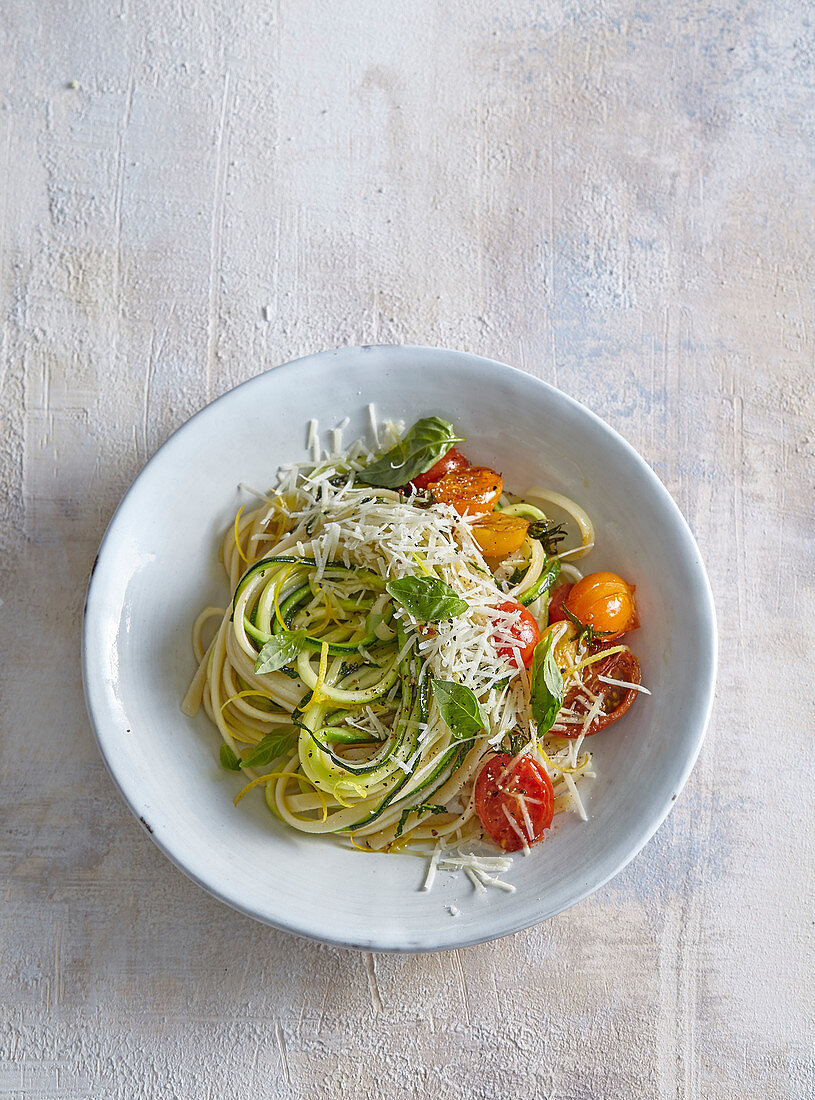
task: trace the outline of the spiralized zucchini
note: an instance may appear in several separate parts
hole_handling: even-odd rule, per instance
[[[537,539],[527,538],[519,553],[500,565],[485,561],[470,530],[473,519],[423,497],[364,485],[354,477],[373,457],[361,442],[321,462],[284,468],[276,490],[258,495],[257,506],[240,508],[219,549],[232,597],[225,608],[207,607],[194,622],[193,649],[198,665],[182,707],[191,716],[202,706],[227,747],[226,760],[246,773],[244,793],[261,786],[270,810],[284,823],[302,832],[339,834],[356,847],[380,850],[445,838],[459,841],[482,834],[473,805],[473,782],[486,752],[525,745],[547,769],[553,782],[557,810],[582,809],[574,781],[592,775],[591,759],[577,741],[551,736],[539,744],[529,710],[529,676],[520,664],[499,655],[495,640],[496,607],[509,598],[527,606],[546,630],[548,595],[561,567]],[[444,582],[467,604],[466,612],[450,620],[421,622],[387,592],[387,582],[416,576]],[[431,687],[434,680],[464,683],[473,690],[487,725],[473,737],[459,738],[441,717]],[[538,503],[547,501],[576,519],[581,543],[563,558],[579,557],[593,545],[594,530],[584,510],[557,492],[537,488],[529,493],[537,503],[505,498],[502,510],[532,520],[547,520]],[[579,661],[568,645],[568,624],[558,624],[560,660],[565,668]],[[389,445],[399,439],[399,427],[388,423],[379,434]],[[263,671],[263,653],[279,655]]]

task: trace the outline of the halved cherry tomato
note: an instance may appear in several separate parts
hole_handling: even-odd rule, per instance
[[[560,621],[565,621],[568,617],[563,610],[563,605],[573,586],[572,582],[566,582],[556,587],[552,590],[548,609],[549,613],[549,622],[552,623]]]
[[[524,518],[504,514],[500,511],[478,518],[469,528],[484,556],[493,558],[504,557],[515,552],[522,546],[526,538],[529,524]]]
[[[544,767],[527,754],[515,759],[506,752],[491,758],[480,771],[475,784],[475,810],[486,832],[493,841],[506,851],[515,851],[523,847],[522,836],[530,846],[542,837],[543,832],[551,826],[554,813],[554,797],[552,783]]]
[[[528,668],[532,664],[535,648],[540,640],[540,631],[533,615],[522,605],[514,601],[506,601],[498,605],[498,610],[509,614],[516,613],[520,616],[517,622],[502,631],[504,635],[508,634],[513,639],[512,643],[500,644],[497,649],[498,655],[505,658],[513,667],[518,667],[515,653],[515,649],[519,650],[523,665]]]
[[[473,466],[450,471],[437,481],[431,483],[427,486],[438,502],[450,504],[461,515],[477,515],[492,512],[501,495],[503,488],[503,481],[500,475],[490,468]]]
[[[582,669],[582,681],[594,695],[603,697],[602,710],[594,719],[586,732],[587,736],[593,735],[619,719],[629,710],[638,694],[637,690],[607,684],[600,679],[600,675],[628,683],[641,684],[641,670],[637,658],[627,650],[612,655]],[[575,714],[559,717],[558,726],[565,725],[565,731],[559,728],[553,731],[556,735],[574,739],[581,733],[583,721],[591,704],[578,685],[567,691],[564,700],[564,708],[570,708]],[[565,717],[580,719],[580,723],[574,721],[564,722]],[[607,648],[608,643],[603,643],[602,648]]]
[[[579,622],[610,639],[616,638],[639,625],[633,597],[634,588],[617,575],[609,572],[600,572],[590,574],[574,584],[564,602],[564,606]]]
[[[416,490],[426,490],[431,482],[439,480],[448,473],[454,470],[468,467],[471,465],[468,459],[459,451],[454,446],[427,471],[413,478],[411,484]]]

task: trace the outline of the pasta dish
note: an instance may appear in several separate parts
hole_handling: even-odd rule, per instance
[[[638,625],[633,586],[611,572],[582,575],[575,563],[594,547],[592,520],[577,502],[545,486],[531,486],[521,497],[505,490],[500,473],[464,458],[454,426],[438,417],[424,417],[405,432],[401,424],[378,425],[371,407],[371,446],[360,440],[343,449],[340,428],[321,454],[314,421],[310,428],[311,461],[281,468],[275,490],[256,494],[256,504],[241,508],[220,547],[231,598],[226,607],[206,607],[194,624],[193,642],[198,668],[182,707],[190,715],[202,706],[221,735],[220,762],[248,780],[237,800],[259,787],[271,812],[290,828],[313,834],[335,834],[354,847],[390,853],[408,847],[443,849],[484,839],[501,849],[492,865],[500,870],[503,852],[525,851],[542,839],[558,813],[586,815],[581,790],[594,774],[588,739],[622,717],[642,691],[640,665],[623,638]]]

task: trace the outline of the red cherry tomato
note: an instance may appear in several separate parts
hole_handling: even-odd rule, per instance
[[[515,649],[519,650],[523,665],[528,668],[532,664],[535,648],[540,640],[540,631],[533,615],[522,605],[512,600],[501,603],[497,609],[506,613],[518,613],[519,617],[518,621],[511,626],[502,629],[502,635],[510,634],[513,643],[506,642],[498,645],[497,650],[498,655],[507,659],[509,663],[516,667],[517,663]]]
[[[468,467],[471,462],[459,451],[454,446],[427,471],[413,478],[411,484],[416,490],[426,490],[431,482],[440,480],[443,476],[452,471]]]
[[[584,668],[581,674],[582,682],[596,696],[603,697],[602,710],[594,719],[586,732],[587,736],[593,735],[619,719],[628,711],[639,693],[635,689],[606,684],[600,675],[628,683],[641,684],[641,670],[637,658],[627,650],[612,655]],[[567,716],[573,720],[576,716],[580,721],[563,722],[566,715],[560,716],[552,733],[573,739],[580,735],[583,721],[591,704],[578,685],[567,690],[564,700],[564,708],[570,708],[574,713]],[[608,648],[608,643],[603,642],[601,648]]]
[[[554,797],[552,783],[544,767],[527,754],[516,759],[505,752],[491,758],[480,771],[475,784],[475,810],[486,832],[493,841],[506,851],[514,851],[523,847],[522,836],[530,846],[542,837],[543,832],[551,826],[554,813]]]
[[[549,622],[552,623],[560,621],[564,621],[568,618],[566,614],[563,610],[563,605],[573,586],[572,582],[566,582],[554,588],[552,591],[549,604]]]

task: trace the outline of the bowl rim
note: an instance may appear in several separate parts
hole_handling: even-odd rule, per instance
[[[133,816],[140,821],[152,842],[175,867],[213,897],[242,914],[274,928],[311,941],[344,948],[385,953],[424,953],[473,946],[507,936],[531,927],[574,906],[607,884],[637,856],[667,818],[697,761],[708,728],[714,700],[718,665],[718,630],[714,598],[708,574],[695,537],[679,506],[652,467],[631,443],[601,417],[572,396],[527,371],[481,355],[431,345],[411,344],[346,345],[311,353],[264,370],[214,398],[177,427],[146,462],[128,488],[110,518],[91,567],[84,601],[81,629],[81,675],[87,711],[94,738],[108,772]],[[96,700],[97,689],[90,666],[94,623],[95,580],[98,563],[104,554],[120,518],[143,476],[157,462],[174,439],[191,430],[198,419],[239,391],[262,382],[269,374],[287,373],[340,355],[378,351],[399,356],[419,352],[448,356],[510,376],[518,376],[550,393],[589,420],[595,430],[609,437],[626,452],[677,521],[695,554],[707,632],[701,641],[708,648],[707,674],[698,689],[704,704],[696,724],[694,741],[681,769],[674,794],[644,828],[634,831],[622,859],[606,874],[577,891],[570,900],[546,916],[531,921],[524,918],[497,931],[462,936],[453,944],[432,943],[407,946],[378,943],[375,938],[355,940],[345,937],[331,937],[304,929],[291,920],[273,918],[232,896],[190,869],[162,838],[154,834],[144,817],[149,808],[140,802],[138,789],[130,786],[126,769],[117,768],[114,746],[106,740],[105,719],[102,695]]]

